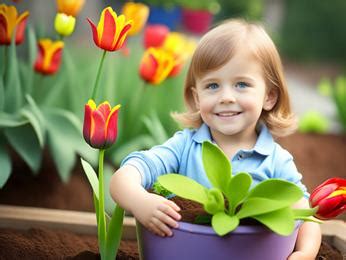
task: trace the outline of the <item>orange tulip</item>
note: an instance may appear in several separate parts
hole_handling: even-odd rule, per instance
[[[79,13],[84,4],[85,0],[57,0],[58,13],[64,13],[67,15],[73,16],[76,17]]]
[[[162,49],[149,48],[145,52],[141,61],[139,72],[142,79],[149,83],[156,85],[160,84],[161,82],[165,80],[175,66],[174,55],[170,52],[168,52]]]
[[[15,33],[15,43],[18,44],[22,43],[24,39],[24,34],[26,23],[27,18],[29,15],[28,11],[23,12],[19,17],[17,10],[15,6],[8,6],[4,4],[0,4],[0,45],[10,45],[12,37]]]
[[[83,135],[85,140],[91,147],[99,149],[105,149],[109,147],[116,141],[117,135],[117,127],[118,113],[120,106],[120,104],[112,108],[107,101],[102,103],[97,107],[94,101],[91,98],[85,106],[84,122],[83,127]]]
[[[138,33],[144,26],[148,18],[149,14],[149,7],[146,5],[142,3],[126,2],[123,7],[122,13],[129,19],[133,21],[133,25],[128,34],[130,35],[134,35]]]
[[[169,32],[169,28],[167,26],[159,24],[155,24],[157,25],[149,25],[145,28],[144,33],[144,45],[145,49],[148,49],[150,47],[158,47],[162,46]]]
[[[38,42],[38,56],[35,63],[34,68],[39,73],[47,75],[56,73],[58,70],[60,66],[62,54],[62,50],[65,44],[61,41],[57,41],[53,42],[52,40],[48,39],[43,39]]]
[[[96,45],[102,49],[109,51],[116,51],[122,47],[132,25],[132,21],[127,21],[124,15],[117,16],[111,7],[108,7],[103,10],[97,27],[93,23],[90,19],[87,19],[91,26],[93,34],[93,39]]]

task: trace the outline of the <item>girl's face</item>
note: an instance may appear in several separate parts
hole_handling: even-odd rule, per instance
[[[216,139],[219,137],[234,136],[251,137],[255,132],[256,124],[260,117],[262,110],[271,110],[277,101],[277,93],[274,89],[267,91],[261,65],[245,47],[239,49],[229,62],[218,69],[212,71],[197,79],[195,88],[193,89],[194,99],[203,121],[209,126],[212,136]]]

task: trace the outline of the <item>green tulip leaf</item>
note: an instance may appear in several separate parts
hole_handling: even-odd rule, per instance
[[[13,38],[11,44],[9,48],[8,65],[5,70],[6,74],[5,75],[5,83],[4,81],[5,89],[5,110],[12,113],[18,110],[21,105],[23,100],[22,101],[23,96],[21,87],[20,76],[18,66],[18,62],[16,52],[16,45]]]
[[[215,188],[219,188],[222,192],[226,193],[228,186],[229,181],[230,183],[231,177],[231,165],[228,158],[226,156],[217,146],[209,142],[203,142],[202,149],[202,158],[205,171],[210,182]]]
[[[124,209],[123,209],[117,205],[115,208],[108,226],[105,251],[105,255],[106,255],[105,259],[116,259],[116,255],[120,244],[123,227],[124,211]]]
[[[5,143],[2,139],[2,136],[0,136],[0,163],[1,167],[0,172],[0,188],[2,188],[6,183],[10,176],[12,170],[11,159],[8,153],[7,152]]]
[[[193,180],[185,176],[177,174],[168,174],[159,176],[157,180],[164,188],[180,197],[198,202],[202,204],[206,204],[208,200],[208,191],[205,187]]]
[[[277,210],[289,206],[282,202],[283,201],[272,200],[264,198],[251,198],[243,202],[240,210],[239,211],[236,215],[237,215],[239,219],[259,215]]]
[[[250,174],[246,173],[239,173],[234,176],[231,179],[228,186],[227,190],[225,194],[228,200],[229,206],[229,211],[231,215],[233,215],[237,207],[244,199],[247,195],[252,182],[252,178]]]
[[[281,209],[264,214],[252,217],[263,224],[276,233],[283,236],[287,236],[291,234],[294,230],[295,225],[294,216],[290,207],[286,207]]]
[[[269,179],[260,183],[251,190],[248,198],[252,198],[257,197],[280,201],[286,205],[292,204],[302,198],[303,194],[302,190],[298,186],[291,182],[279,179]]]
[[[0,110],[1,112],[4,108],[5,104],[5,90],[3,81],[1,77],[2,73],[1,68],[0,70]]]
[[[10,114],[2,112],[0,112],[0,128],[15,127],[21,126],[27,124],[28,122],[28,120],[22,116],[17,114]]]
[[[239,224],[239,220],[237,216],[230,216],[223,212],[219,212],[212,217],[212,226],[215,232],[220,236],[226,235],[227,234],[237,228]]]
[[[218,212],[222,211],[222,213],[225,209],[225,207],[224,198],[222,193],[219,189],[215,188],[211,188],[207,193],[208,200],[204,205],[204,210],[210,214],[215,214]]]
[[[22,126],[9,128],[4,129],[4,133],[8,141],[14,149],[24,160],[29,166],[34,173],[38,173],[41,164],[42,158],[42,150],[39,143],[37,136],[34,130],[31,125],[27,124]]]
[[[86,175],[90,184],[95,195],[97,200],[99,199],[99,181],[96,173],[93,168],[88,162],[81,158],[81,162],[84,172]]]

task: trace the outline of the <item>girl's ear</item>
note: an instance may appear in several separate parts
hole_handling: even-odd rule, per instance
[[[269,111],[274,107],[278,99],[279,93],[278,89],[272,86],[266,95],[264,102],[263,107],[264,110]]]
[[[191,87],[191,90],[193,95],[194,101],[196,105],[197,110],[198,109],[200,108],[199,105],[199,101],[197,91],[195,87]]]

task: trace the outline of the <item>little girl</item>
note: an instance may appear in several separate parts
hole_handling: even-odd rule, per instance
[[[231,161],[234,173],[245,171],[252,174],[254,185],[269,178],[278,178],[290,181],[301,187],[305,195],[299,206],[306,207],[308,194],[290,154],[274,141],[272,136],[283,136],[295,131],[295,119],[291,111],[287,89],[284,79],[280,57],[273,42],[261,26],[240,20],[230,20],[209,31],[200,41],[191,61],[184,88],[184,95],[187,111],[181,114],[173,114],[174,118],[188,128],[178,132],[162,145],[156,146],[147,151],[133,152],[123,160],[121,168],[112,176],[110,190],[112,197],[120,206],[129,211],[147,228],[159,236],[172,236],[172,228],[176,228],[180,219],[179,208],[175,203],[155,194],[149,193],[145,190],[151,187],[159,175],[170,173],[179,173],[194,179],[207,187],[211,186],[203,168],[201,150],[203,141],[210,141],[219,146]],[[321,235],[318,224],[307,222],[300,227],[295,251],[288,259],[315,259],[320,245]]]

